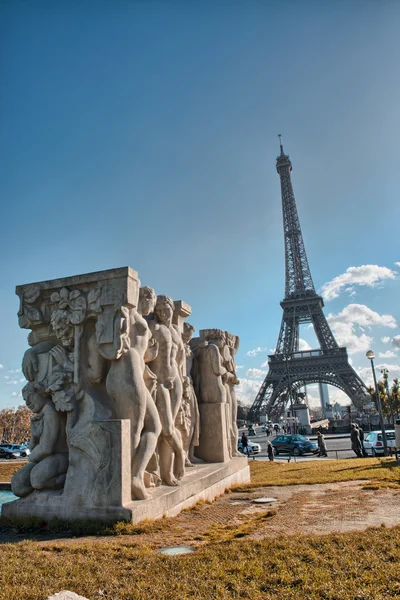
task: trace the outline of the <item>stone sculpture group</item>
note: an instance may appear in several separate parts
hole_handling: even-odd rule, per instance
[[[225,462],[238,455],[237,407],[235,387],[239,382],[236,375],[235,356],[239,346],[239,337],[218,329],[201,330],[199,337],[192,338],[195,328],[184,320],[192,313],[187,304],[156,293],[150,287],[141,287],[136,272],[128,267],[17,287],[20,299],[19,326],[31,330],[28,339],[30,347],[24,354],[22,368],[28,382],[22,391],[24,400],[33,413],[29,462],[12,477],[12,491],[22,499],[10,504],[24,503],[30,507],[29,514],[42,514],[34,506],[59,507],[53,514],[68,514],[64,506],[89,506],[95,509],[94,518],[101,518],[110,506],[148,498],[157,486],[178,486],[189,469],[198,462]],[[129,473],[130,488],[121,491],[122,481]]]

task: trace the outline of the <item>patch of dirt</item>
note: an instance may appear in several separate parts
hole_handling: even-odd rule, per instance
[[[57,545],[69,543],[84,543],[88,541],[100,540],[112,544],[145,544],[155,548],[178,545],[190,545],[195,546],[207,543],[207,533],[212,531],[235,536],[235,526],[240,533],[240,527],[244,528],[239,536],[251,539],[260,539],[282,535],[301,534],[317,534],[358,530],[381,525],[392,526],[400,524],[400,490],[392,489],[362,489],[365,485],[365,481],[352,481],[331,484],[281,486],[262,487],[245,494],[238,492],[223,495],[211,504],[200,504],[168,520],[170,526],[166,530],[142,533],[138,535],[125,535],[109,537],[98,537],[66,538],[64,534],[23,535],[12,532],[2,534],[2,542],[14,542],[32,538],[44,547],[57,541]],[[253,504],[251,500],[265,496],[278,499],[271,505]],[[272,508],[274,513],[263,518]]]

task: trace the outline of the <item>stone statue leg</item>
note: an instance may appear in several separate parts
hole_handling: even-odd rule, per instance
[[[139,355],[132,349],[119,359],[112,362],[106,381],[107,391],[115,402],[115,411],[118,418],[130,420],[131,428],[131,463],[132,485],[132,497],[136,499],[147,499],[149,495],[145,488],[144,479],[144,471],[155,449],[157,441],[157,432],[158,428],[153,414],[153,423],[150,415],[149,419],[145,421],[147,411],[151,397],[145,385],[143,378],[143,370]],[[151,427],[148,431],[145,426]]]
[[[162,481],[168,485],[178,485],[178,481],[177,477],[173,472],[174,452],[175,454],[175,459],[181,467],[180,472],[184,473],[184,453],[182,445],[181,435],[175,426],[175,421],[177,410],[174,402],[174,406],[175,416],[172,410],[170,391],[163,385],[157,386],[157,407],[161,422],[162,428],[158,446],[159,453],[160,471]]]
[[[15,495],[20,497],[24,497],[28,495],[34,491],[33,487],[32,487],[30,478],[32,469],[35,467],[35,463],[29,463],[14,474],[11,480],[11,487],[12,491]]]
[[[31,484],[34,489],[39,490],[53,490],[62,489],[64,485],[69,462],[67,453],[57,453],[47,457],[38,463],[34,465],[30,475]]]
[[[194,390],[192,387],[191,394],[191,406],[192,424],[188,457],[189,461],[191,465],[203,463],[204,461],[200,459],[195,456],[194,451],[195,447],[199,445],[200,423],[200,416],[197,401]]]
[[[180,377],[176,377],[174,383],[172,390],[170,390],[171,406],[172,415],[175,432],[180,443],[180,451],[175,451],[173,467],[174,476],[178,479],[182,479],[185,473],[185,452],[183,448],[182,438],[180,433],[175,426],[175,423],[178,412],[182,402],[183,392],[183,385]]]

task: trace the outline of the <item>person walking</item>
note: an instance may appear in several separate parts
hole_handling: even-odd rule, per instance
[[[244,433],[246,432],[242,432],[241,441],[242,445],[242,449],[243,453],[246,453],[248,457],[249,456],[248,439],[247,435]]]
[[[327,457],[327,451],[325,439],[324,435],[319,431],[318,432],[318,436],[317,440],[319,451],[318,457]]]
[[[358,429],[361,447],[361,450],[363,457],[367,457],[368,456],[365,449],[364,444],[364,432],[361,426],[357,424],[356,425],[357,429]]]
[[[352,423],[351,426],[351,441],[352,449],[359,458],[362,458],[363,456],[361,443],[359,431],[356,425],[357,424]]]
[[[274,450],[272,445],[270,441],[268,441],[267,444],[267,451],[268,457],[270,462],[274,461]]]

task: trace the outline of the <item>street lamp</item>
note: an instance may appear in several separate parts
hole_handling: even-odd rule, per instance
[[[371,366],[372,370],[375,388],[376,402],[379,414],[380,424],[382,434],[382,438],[384,447],[384,453],[386,457],[388,454],[388,449],[386,433],[384,424],[381,404],[375,371],[374,364],[375,353],[371,350],[367,351],[366,356],[371,362]]]

